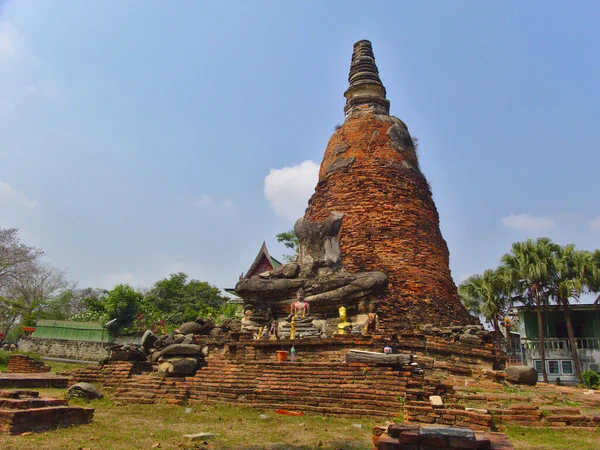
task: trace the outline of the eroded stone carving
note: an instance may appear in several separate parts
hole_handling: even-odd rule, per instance
[[[261,327],[268,327],[273,319],[280,320],[287,316],[299,289],[303,289],[305,300],[310,306],[311,315],[322,321],[331,318],[334,329],[338,308],[344,305],[352,311],[366,313],[387,286],[388,278],[383,272],[370,272],[348,273],[343,268],[339,244],[339,236],[344,215],[333,211],[328,218],[318,223],[301,218],[297,221],[294,229],[299,241],[297,262],[283,265],[265,273],[240,280],[235,289],[245,302],[242,326],[244,331],[254,332]],[[285,334],[288,334],[288,325],[285,325]]]

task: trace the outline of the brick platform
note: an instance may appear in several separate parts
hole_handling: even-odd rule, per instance
[[[417,424],[404,424],[393,424],[388,427],[374,427],[373,432],[373,439],[374,449],[381,450],[424,450],[447,449],[484,450],[515,450],[505,434],[500,433],[484,432],[473,432],[468,428],[449,428],[425,426]]]
[[[30,431],[43,431],[50,430],[88,423],[92,420],[94,409],[88,408],[69,406],[66,400],[53,398],[40,398],[37,392],[25,391],[0,392],[0,433],[17,434]]]
[[[13,388],[44,388],[48,387],[57,388],[67,388],[69,379],[67,376],[63,376],[48,372],[42,373],[5,373],[0,372],[0,389]]]

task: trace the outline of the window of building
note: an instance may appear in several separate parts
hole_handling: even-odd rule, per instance
[[[547,362],[548,366],[548,370],[549,374],[560,374],[559,361],[551,360]]]
[[[563,374],[573,374],[573,362],[571,361],[561,361],[562,366],[562,370]]]
[[[540,373],[542,372],[542,367],[541,360],[534,360],[534,366],[536,370]]]

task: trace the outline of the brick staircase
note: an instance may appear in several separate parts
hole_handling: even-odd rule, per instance
[[[261,362],[239,362],[209,359],[208,366],[200,370],[192,377],[162,379],[152,375],[135,375],[121,382],[115,393],[114,400],[123,403],[150,403],[164,402],[180,404],[186,401],[190,403],[244,405],[258,408],[299,410],[323,414],[354,417],[367,416],[387,417],[397,415],[401,411],[407,383],[414,374],[383,367],[371,367],[361,364],[326,363],[318,362],[287,362],[283,363]]]
[[[185,384],[185,379],[164,378],[151,374],[144,374],[140,375],[134,375],[129,378],[124,380],[116,389],[113,398],[114,402],[120,404],[130,403],[141,404],[152,404],[160,402],[177,405],[185,403],[189,398],[189,386]]]

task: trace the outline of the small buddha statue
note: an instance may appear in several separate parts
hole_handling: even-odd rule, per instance
[[[377,314],[375,313],[368,313],[367,320],[363,328],[363,335],[369,335],[374,334],[376,330],[377,320]]]
[[[347,334],[348,330],[352,328],[352,324],[351,323],[347,321],[347,314],[346,309],[343,305],[339,308],[340,322],[337,326],[338,329],[337,334],[339,335],[343,335]]]
[[[269,331],[269,339],[272,340],[277,340],[278,338],[278,322],[275,320],[274,319],[271,323]]]
[[[313,317],[310,316],[310,304],[305,300],[304,291],[301,287],[296,294],[296,300],[290,305],[290,313],[282,324],[280,330],[282,338],[298,339],[315,338],[320,337],[320,330],[314,327],[313,322]]]
[[[306,319],[310,312],[310,307],[309,303],[305,301],[304,289],[299,288],[296,294],[296,301],[291,305],[290,310],[290,318],[299,319]]]

